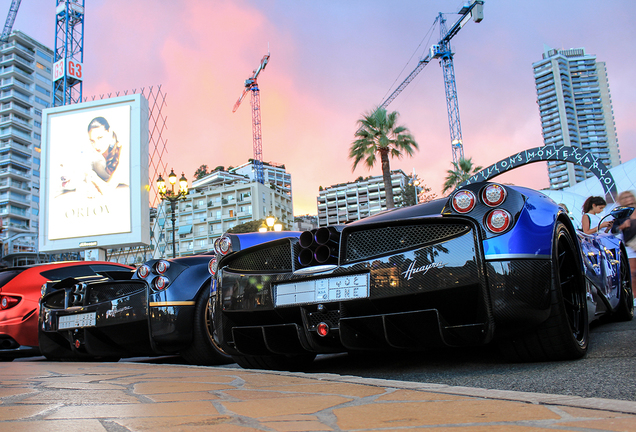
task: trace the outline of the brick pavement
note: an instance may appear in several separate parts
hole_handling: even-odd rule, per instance
[[[305,431],[451,431],[458,432],[513,431],[526,432],[554,430],[587,431],[636,431],[636,402],[584,398],[371,379],[325,374],[310,374],[243,370],[234,368],[219,368],[131,363],[82,363],[15,362],[0,364],[0,432],[175,431],[280,432]]]

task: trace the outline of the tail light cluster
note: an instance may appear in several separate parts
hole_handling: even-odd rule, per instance
[[[216,256],[213,256],[210,260],[208,264],[208,268],[209,272],[212,276],[215,276],[217,268],[217,261]]]
[[[304,231],[299,238],[300,251],[298,256],[298,260],[301,266],[307,266],[325,264],[337,264],[340,233],[335,227],[323,227],[316,230]]]
[[[507,190],[501,185],[493,183],[486,186],[479,192],[479,198],[483,204],[491,208],[485,215],[483,222],[487,229],[491,232],[497,234],[504,232],[510,227],[513,221],[511,214],[506,210],[498,207],[504,203],[507,197]],[[453,195],[451,202],[452,208],[457,212],[461,214],[466,214],[472,211],[475,207],[478,200],[474,192],[467,190],[460,190]]]
[[[9,309],[13,307],[19,303],[21,299],[20,297],[4,295],[0,295],[0,310],[4,310]]]
[[[144,264],[138,268],[136,272],[138,277],[145,280],[151,278],[150,284],[152,288],[159,291],[164,290],[170,285],[170,279],[165,274],[168,270],[170,266],[170,262],[163,260],[159,260],[151,266]]]
[[[231,252],[232,252],[232,240],[227,236],[225,235],[215,240],[214,245],[214,250],[216,254],[219,254],[224,256]]]

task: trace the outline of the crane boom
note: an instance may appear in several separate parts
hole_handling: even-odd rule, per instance
[[[440,41],[431,47],[429,53],[420,61],[416,67],[398,87],[378,106],[385,109],[422,70],[432,59],[438,58],[443,69],[450,131],[453,156],[453,162],[457,162],[463,155],[463,148],[455,79],[453,61],[453,54],[450,47],[450,41],[468,21],[472,17],[475,22],[480,22],[483,18],[483,0],[475,0],[464,6],[459,10],[460,17],[449,30],[446,30],[445,19],[440,12],[436,20],[440,25]]]
[[[1,36],[0,37],[0,42],[4,43],[8,41],[9,36],[12,30],[17,14],[21,1],[22,0],[12,0],[12,2],[6,19],[4,28]]]
[[[254,151],[253,165],[256,176],[256,181],[264,185],[263,161],[262,154],[261,120],[260,109],[260,91],[257,82],[257,78],[260,72],[264,70],[268,63],[270,55],[269,53],[262,58],[258,67],[254,70],[252,74],[244,83],[245,89],[235,104],[232,112],[236,112],[248,91],[251,92],[252,120],[253,136],[253,153]]]
[[[402,91],[419,73],[430,61],[431,59],[430,55],[427,55],[425,58],[419,61],[418,65],[400,85],[396,89],[380,106],[382,108],[386,108]]]

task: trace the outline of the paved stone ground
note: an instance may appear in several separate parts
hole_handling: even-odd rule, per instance
[[[287,432],[296,431],[452,431],[461,432],[512,431],[527,432],[553,430],[588,431],[636,431],[636,402],[572,397],[362,378],[335,375],[256,371],[238,369],[128,363],[88,363],[14,362],[0,364],[0,431],[22,432],[161,431]]]

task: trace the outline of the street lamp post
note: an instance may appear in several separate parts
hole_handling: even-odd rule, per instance
[[[261,225],[260,229],[259,227],[259,232],[276,231],[282,231],[283,226],[282,223],[278,222],[276,217],[270,214],[270,215],[265,218],[265,223]]]
[[[414,190],[415,204],[417,204],[419,203],[419,199],[418,188],[420,183],[416,176],[414,177],[412,182]]]
[[[177,181],[177,175],[175,174],[172,168],[168,178],[172,190],[168,191],[165,180],[160,175],[157,179],[157,186],[161,199],[170,202],[171,210],[172,232],[172,240],[173,258],[176,258],[176,241],[175,237],[176,207],[176,203],[180,200],[184,200],[188,192],[188,187],[187,180],[182,171],[182,175],[179,181],[179,191],[175,193],[174,187]]]

